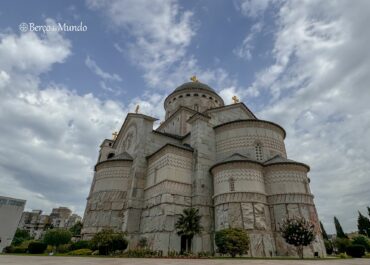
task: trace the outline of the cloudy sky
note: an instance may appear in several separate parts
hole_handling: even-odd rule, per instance
[[[56,206],[68,206],[79,214],[83,213],[99,145],[104,138],[110,138],[112,131],[119,129],[127,113],[133,111],[136,104],[140,104],[142,112],[163,119],[163,100],[175,87],[189,80],[190,75],[196,74],[201,81],[210,84],[230,104],[232,95],[237,94],[259,118],[277,122],[287,130],[286,144],[289,157],[310,164],[311,187],[315,197],[318,213],[328,232],[334,232],[333,215],[337,216],[346,232],[356,230],[357,210],[364,212],[370,201],[370,35],[369,27],[370,1],[281,1],[269,0],[247,1],[114,1],[89,0],[85,1],[21,1],[7,0],[0,3],[0,195],[27,199],[26,209],[43,209],[46,213]],[[61,24],[86,26],[88,31],[80,32],[22,32],[19,28],[20,23],[49,26]]]

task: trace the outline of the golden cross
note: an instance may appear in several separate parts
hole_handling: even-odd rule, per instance
[[[137,105],[135,111],[135,113],[138,113],[140,108],[140,105]]]
[[[234,104],[239,103],[239,98],[238,97],[234,95],[232,98]]]
[[[199,81],[195,75],[194,75],[189,79],[194,82],[199,82]]]
[[[116,140],[118,135],[118,132],[116,131],[112,133],[112,136],[113,140]]]

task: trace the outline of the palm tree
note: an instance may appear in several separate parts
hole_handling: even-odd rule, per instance
[[[203,229],[200,223],[201,216],[199,214],[199,209],[192,208],[188,208],[183,210],[183,212],[179,217],[175,225],[175,227],[177,230],[177,234],[183,238],[184,238],[185,242],[186,251],[189,252],[191,251],[191,243],[194,236],[201,233],[202,229]]]

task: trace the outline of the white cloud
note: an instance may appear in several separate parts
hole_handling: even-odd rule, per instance
[[[11,71],[15,71],[36,74],[49,70],[53,63],[63,63],[70,53],[71,43],[56,32],[50,31],[40,37],[33,32],[28,32],[19,36],[12,34],[0,34],[1,41],[0,46],[0,68],[4,71],[8,72]],[[50,19],[46,19],[46,25],[56,25],[54,20]]]
[[[0,73],[0,89],[4,88],[9,82],[10,77],[9,76],[4,70],[1,70]]]
[[[277,30],[275,34],[274,47],[272,52],[274,63],[257,74],[255,82],[248,89],[252,95],[271,99],[260,106],[259,117],[277,122],[287,129],[287,151],[291,158],[310,164],[312,170],[310,174],[312,190],[315,195],[319,215],[330,232],[334,231],[332,219],[336,214],[347,232],[355,230],[357,223],[357,210],[364,210],[370,200],[368,189],[370,182],[369,174],[370,144],[366,137],[370,134],[370,112],[369,107],[370,95],[368,91],[370,62],[370,55],[367,51],[370,35],[366,27],[370,11],[370,3],[366,1],[349,2],[343,1],[284,1],[277,12]]]
[[[104,138],[110,138],[112,132],[120,128],[125,116],[129,110],[133,112],[137,103],[141,105],[140,112],[154,116],[163,116],[162,109],[159,104],[163,104],[164,95],[147,93],[140,97],[133,99],[126,108],[117,102],[109,100],[102,101],[91,94],[79,95],[61,84],[45,83],[41,81],[40,75],[49,72],[55,64],[65,62],[71,53],[71,42],[59,33],[52,33],[40,36],[33,33],[27,33],[18,35],[10,33],[0,35],[0,57],[5,59],[0,61],[0,103],[1,107],[0,118],[1,129],[0,146],[0,193],[3,195],[27,199],[26,209],[42,209],[46,212],[50,211],[52,207],[67,206],[82,214],[85,206],[85,199],[88,193],[93,173],[93,168],[98,155],[98,146]],[[108,83],[121,81],[120,76],[103,71],[91,58],[87,57],[86,63],[101,79],[101,86],[108,90],[113,90]],[[49,18],[46,23],[54,23]]]
[[[160,85],[170,72],[169,68],[179,63],[184,59],[187,47],[190,43],[191,39],[194,34],[194,30],[191,25],[192,12],[186,11],[182,12],[176,1],[163,1],[157,0],[151,1],[135,0],[119,1],[89,0],[87,2],[89,8],[104,12],[115,28],[122,29],[134,39],[134,42],[127,44],[123,49],[117,42],[114,46],[120,52],[126,51],[133,62],[141,67],[144,71],[144,77],[149,85],[153,87]]]
[[[99,142],[106,137],[110,137],[110,133],[121,125],[125,112],[124,108],[115,102],[111,101],[101,101],[91,94],[79,95],[60,85],[41,82],[40,75],[51,70],[54,64],[65,62],[71,53],[71,42],[58,33],[50,33],[40,36],[32,32],[19,35],[10,33],[0,35],[0,57],[5,59],[0,61],[0,103],[1,107],[0,118],[1,128],[0,147],[0,194],[27,199],[27,209],[40,208],[49,212],[51,207],[68,206],[82,213],[92,176],[92,168],[96,159]],[[46,23],[54,23],[49,18]]]
[[[255,36],[262,30],[263,26],[262,22],[259,22],[254,24],[251,28],[250,33],[246,36],[241,45],[234,49],[233,52],[237,57],[248,60],[248,61],[252,59],[252,52],[254,48]]]
[[[268,7],[274,0],[241,0],[238,6],[243,14],[244,15],[253,18],[255,18],[261,15]]]
[[[119,75],[115,73],[111,74],[102,70],[97,64],[97,63],[88,56],[87,56],[85,60],[85,65],[95,74],[99,77],[104,80],[111,81],[116,81],[121,82],[122,80],[122,79]]]
[[[130,36],[125,44],[114,43],[113,45],[116,50],[129,58],[144,71],[143,76],[152,92],[162,94],[162,98],[165,98],[164,92],[168,93],[181,83],[189,81],[190,76],[197,75],[200,81],[208,83],[218,91],[231,86],[236,86],[236,79],[229,75],[227,71],[220,67],[212,69],[199,67],[197,58],[188,51],[189,46],[199,23],[195,20],[192,12],[184,10],[177,1],[173,0],[159,1],[161,0],[150,1],[138,0],[140,1],[126,0],[119,1],[93,0],[88,0],[87,4],[90,9],[96,10],[102,12],[109,21],[114,30],[123,31],[123,34]]]

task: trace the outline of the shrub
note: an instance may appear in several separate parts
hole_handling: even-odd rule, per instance
[[[31,242],[28,246],[28,252],[32,254],[40,254],[44,253],[47,247],[47,245],[46,244],[42,242],[34,241],[35,242]]]
[[[324,240],[324,243],[326,251],[327,254],[330,255],[333,253],[333,243],[329,240]]]
[[[26,230],[17,228],[17,229],[12,242],[12,245],[17,246],[18,246],[23,242],[31,239],[31,237],[28,231]]]
[[[198,257],[201,258],[208,258],[212,256],[212,253],[207,251],[202,251],[198,252]]]
[[[65,253],[67,253],[71,250],[69,250],[70,248],[70,244],[63,244],[58,246],[57,251],[59,253],[63,253],[61,254]]]
[[[69,252],[68,255],[72,255],[85,256],[92,255],[93,251],[90,249],[83,248],[81,249],[74,250]]]
[[[138,247],[141,248],[147,248],[148,245],[148,241],[146,237],[141,237],[138,243]]]
[[[12,254],[13,253],[26,253],[27,251],[27,247],[19,246],[18,247],[14,247],[13,250]]]
[[[123,254],[124,257],[139,258],[157,257],[161,257],[162,255],[162,251],[156,251],[148,249],[142,249],[138,248],[140,249],[131,249],[127,251]]]
[[[346,252],[349,256],[357,258],[361,258],[365,253],[365,248],[361,245],[352,244],[346,248]]]
[[[115,232],[111,229],[103,229],[103,230],[95,234],[92,240],[91,239],[92,248],[95,250],[99,250],[99,254],[102,255],[107,255],[112,253],[116,251],[122,251],[126,249],[128,244],[128,242],[125,238],[125,233],[121,232]]]
[[[347,247],[351,244],[350,240],[345,238],[336,238],[333,242],[333,244],[336,249],[336,253],[343,253],[345,252]]]
[[[348,258],[349,257],[345,254],[347,253],[340,253],[339,256],[339,258],[344,259]]]
[[[82,222],[79,221],[75,223],[69,230],[71,232],[72,236],[79,236],[81,234],[81,230],[83,225]]]
[[[288,244],[296,246],[299,255],[303,260],[303,247],[309,245],[314,239],[314,224],[309,221],[303,218],[287,218],[281,225],[281,230],[282,236]]]
[[[75,242],[71,244],[69,250],[71,251],[81,249],[89,249],[91,248],[91,244],[90,241],[84,240],[80,240],[82,241]]]
[[[180,253],[175,250],[169,250],[167,255],[169,256],[167,257],[176,257],[180,255]]]
[[[49,231],[48,229],[44,237],[44,242],[49,245],[53,246],[55,249],[59,251],[59,246],[65,244],[69,243],[71,239],[72,235],[68,230],[64,229],[50,229]]]
[[[237,254],[242,255],[248,251],[249,243],[249,238],[247,233],[245,230],[236,228],[227,228],[229,229],[224,229],[216,232],[215,237],[215,242],[218,248],[218,251],[222,254],[229,254],[234,258]]]
[[[14,253],[14,246],[10,245],[12,246],[6,246],[3,250],[4,253]]]
[[[4,252],[9,253],[26,253],[29,245],[29,244],[34,241],[28,240],[27,241],[23,241],[20,245],[16,246],[9,246],[4,249]]]
[[[358,245],[362,245],[368,253],[369,251],[370,253],[370,243],[368,238],[362,235],[360,235],[352,239],[352,244]]]

